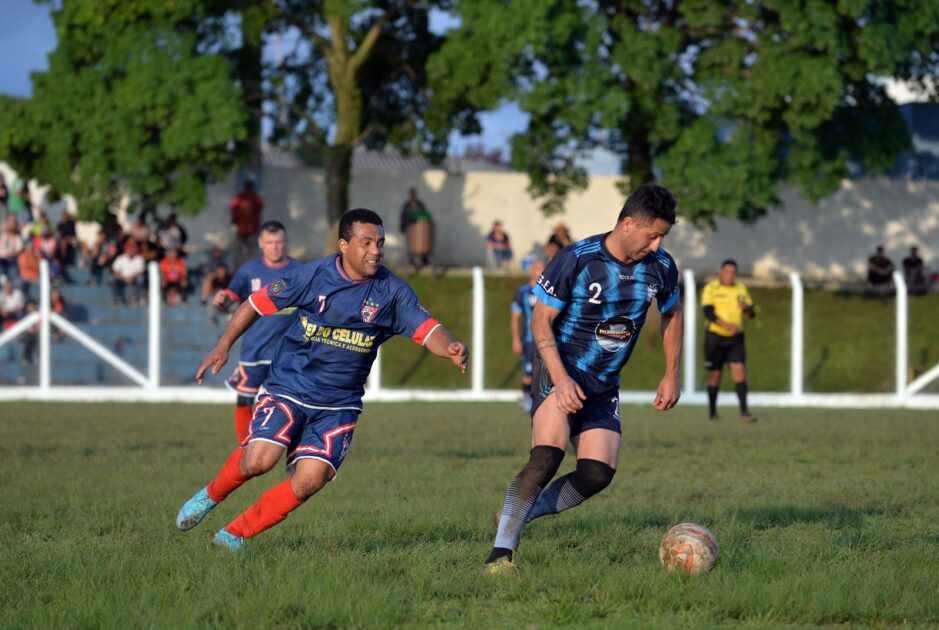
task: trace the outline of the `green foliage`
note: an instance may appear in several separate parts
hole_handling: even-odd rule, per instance
[[[493,539],[491,519],[530,448],[529,421],[515,404],[367,404],[338,478],[279,525],[251,540],[238,557],[212,548],[211,536],[284,477],[281,467],[237,490],[193,531],[178,533],[172,521],[181,503],[211,478],[234,447],[230,405],[7,403],[0,410],[0,454],[4,462],[4,483],[0,485],[0,627],[116,627],[343,628],[432,627],[700,628],[935,627],[939,622],[939,574],[935,569],[939,425],[932,411],[770,409],[755,426],[707,422],[700,407],[660,413],[644,407],[622,407],[624,450],[613,485],[578,509],[532,522],[522,536],[519,579],[485,580],[477,573]],[[686,519],[706,524],[720,541],[720,559],[711,574],[691,580],[667,574],[658,566],[657,547],[667,527]],[[561,474],[573,469],[573,456],[566,457]]]
[[[464,0],[454,4],[462,23],[428,65],[434,99],[427,123],[444,133],[452,126],[468,134],[478,130],[477,114],[512,99],[531,117],[528,128],[512,140],[512,163],[530,175],[530,190],[548,213],[561,209],[567,193],[587,186],[577,156],[602,146],[623,157],[624,189],[655,178],[678,193],[682,214],[700,224],[711,224],[718,214],[753,221],[776,204],[779,181],[798,182],[808,196],[816,199],[833,191],[854,164],[873,173],[890,169],[898,153],[910,146],[905,123],[877,77],[900,77],[926,88],[939,60],[939,5],[929,0],[824,2],[820,0],[746,2],[646,2],[638,0],[599,2]]]
[[[33,98],[2,109],[3,127],[9,130],[0,137],[0,152],[20,171],[51,185],[56,193],[71,193],[77,200],[81,218],[101,220],[127,194],[140,206],[149,209],[158,204],[170,204],[184,213],[195,214],[205,206],[205,183],[226,175],[234,163],[233,145],[246,137],[246,118],[226,58],[199,52],[196,34],[143,11],[151,6],[173,7],[181,3],[114,2],[114,14],[86,2],[65,2],[64,9],[55,14],[60,44],[50,56],[49,71],[33,74]]]

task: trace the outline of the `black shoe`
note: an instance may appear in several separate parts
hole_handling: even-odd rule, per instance
[[[709,420],[711,421],[715,421],[715,422],[720,420],[720,416],[716,413],[713,413],[709,415]]]

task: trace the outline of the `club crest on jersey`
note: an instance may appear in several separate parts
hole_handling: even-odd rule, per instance
[[[370,299],[366,299],[361,308],[360,312],[362,317],[362,321],[366,323],[371,323],[380,308],[379,304]]]
[[[276,281],[270,285],[270,293],[275,294],[279,294],[283,292],[286,288],[286,282],[282,279]]]
[[[595,337],[600,346],[607,352],[616,352],[625,347],[631,340],[635,331],[635,324],[630,318],[620,315],[611,318],[598,324],[595,330]]]

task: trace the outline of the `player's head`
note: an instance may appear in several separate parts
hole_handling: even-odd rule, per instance
[[[265,263],[272,264],[277,264],[282,262],[286,256],[286,251],[287,241],[285,228],[281,222],[272,220],[266,222],[261,226],[258,241],[258,245],[262,253],[262,257]]]
[[[738,269],[736,260],[728,259],[722,262],[719,273],[719,279],[721,283],[728,286],[734,284]]]
[[[545,268],[545,264],[543,261],[535,259],[537,260],[533,261],[529,267],[529,282],[532,283],[536,282],[543,272]]]
[[[382,218],[374,211],[364,208],[348,210],[341,218],[338,231],[340,252],[343,257],[343,266],[348,274],[355,280],[369,278],[375,275],[381,267],[384,254],[385,237]]]
[[[615,245],[616,253],[628,261],[638,261],[661,246],[662,241],[676,221],[676,201],[670,192],[663,187],[653,184],[643,184],[633,191],[625,203],[619,215],[616,226],[611,234],[611,245]]]

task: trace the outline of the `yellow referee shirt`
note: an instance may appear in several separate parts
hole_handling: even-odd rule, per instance
[[[745,304],[752,307],[752,299],[746,287],[738,281],[731,285],[724,285],[718,280],[714,280],[706,284],[702,292],[701,303],[702,308],[708,306],[713,306],[717,318],[742,329],[744,311],[737,299],[742,297]],[[713,322],[708,323],[707,331],[723,336],[732,336],[731,332]]]

